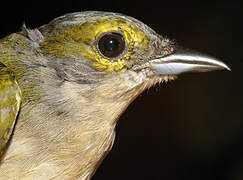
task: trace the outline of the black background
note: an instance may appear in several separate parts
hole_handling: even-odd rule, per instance
[[[232,68],[232,72],[221,71],[206,73],[180,75],[179,80],[156,86],[145,92],[135,100],[121,117],[117,126],[117,136],[113,149],[104,161],[93,178],[94,180],[115,179],[147,179],[180,180],[196,179],[229,180],[243,180],[243,89],[242,85],[243,51],[242,31],[243,5],[239,3],[228,3],[212,1],[211,3],[192,1],[117,1],[109,2],[104,1],[82,0],[76,1],[72,0],[56,1],[16,1],[2,2],[0,14],[0,37],[20,30],[21,23],[25,22],[27,26],[33,28],[47,23],[54,18],[65,13],[88,10],[97,10],[119,12],[135,17],[151,27],[159,33],[174,39],[183,46],[210,54],[221,59]]]

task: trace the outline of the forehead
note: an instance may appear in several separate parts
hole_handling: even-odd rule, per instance
[[[155,33],[150,28],[141,22],[131,17],[116,13],[89,11],[81,12],[68,14],[57,18],[52,21],[47,25],[45,25],[39,28],[44,36],[54,36],[52,35],[59,36],[65,36],[66,39],[73,39],[86,42],[87,43],[96,39],[101,34],[108,31],[120,31],[124,32],[125,31],[130,35],[136,35],[136,39],[147,39],[147,35]]]
[[[67,14],[59,17],[53,20],[47,25],[45,25],[39,28],[44,32],[42,33],[48,33],[48,29],[50,30],[54,28],[54,27],[59,28],[57,27],[61,28],[72,25],[81,25],[90,21],[101,20],[111,21],[116,19],[125,20],[126,20],[127,23],[131,24],[135,24],[141,29],[146,30],[150,29],[151,30],[150,28],[141,22],[136,19],[129,16],[126,16],[122,14],[109,12],[91,11],[86,11],[82,12],[79,12]]]

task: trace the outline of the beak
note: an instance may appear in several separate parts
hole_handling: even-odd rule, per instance
[[[220,70],[225,69],[230,71],[230,69],[227,65],[220,61],[214,58],[191,50],[185,49],[179,48],[181,47],[176,47],[175,52],[167,56],[155,59],[149,61],[149,64],[156,74],[160,74],[165,75],[172,74],[174,75],[183,73],[188,72],[204,72],[216,70]]]

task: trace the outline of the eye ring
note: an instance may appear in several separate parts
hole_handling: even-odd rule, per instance
[[[127,52],[127,45],[126,41],[124,37],[121,33],[113,31],[101,35],[97,42],[97,48],[99,52],[103,57],[111,59],[116,59],[120,57]]]

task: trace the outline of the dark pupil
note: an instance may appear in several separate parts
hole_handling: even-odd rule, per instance
[[[107,38],[104,42],[104,49],[107,51],[116,51],[118,49],[119,45],[119,43],[117,39],[110,37],[112,38]]]
[[[106,34],[100,38],[100,39],[98,43],[98,47],[101,54],[106,57],[111,58],[115,58],[122,54],[124,52],[125,48],[125,41],[122,35],[118,33],[112,32],[113,33]]]

